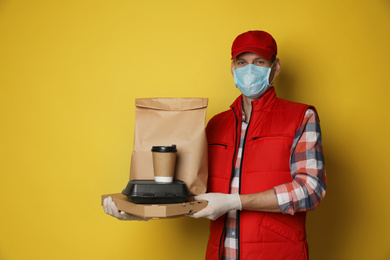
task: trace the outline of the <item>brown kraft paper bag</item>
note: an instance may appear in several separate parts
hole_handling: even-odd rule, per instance
[[[135,121],[134,144],[131,162],[130,175],[130,179],[154,179],[152,154],[151,150],[153,146],[170,146],[174,144],[177,146],[177,153],[175,173],[174,179],[182,180],[186,183],[193,195],[198,195],[206,192],[207,186],[208,169],[207,162],[207,143],[205,131],[205,121],[208,102],[208,98],[143,98],[135,100]]]

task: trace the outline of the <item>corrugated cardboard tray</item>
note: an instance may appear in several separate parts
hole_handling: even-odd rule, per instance
[[[156,219],[165,218],[179,217],[194,213],[199,211],[207,206],[208,202],[206,201],[191,201],[182,203],[168,204],[136,204],[129,201],[128,197],[120,193],[113,194],[102,195],[101,201],[102,205],[104,199],[110,196],[115,203],[118,209],[127,213],[135,215],[144,218],[152,218]]]

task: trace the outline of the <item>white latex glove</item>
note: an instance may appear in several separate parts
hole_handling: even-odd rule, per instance
[[[241,210],[242,206],[239,194],[238,193],[234,194],[210,193],[205,193],[207,194],[202,194],[194,197],[195,200],[204,200],[208,201],[208,205],[200,211],[191,215],[189,215],[190,217],[199,218],[205,217],[211,220],[215,220],[224,214],[231,210]]]
[[[103,202],[103,206],[105,213],[106,213],[120,220],[132,220],[143,221],[147,221],[150,219],[146,218],[142,218],[134,215],[129,214],[125,212],[121,211],[118,210],[115,203],[113,202],[111,197],[106,197]]]

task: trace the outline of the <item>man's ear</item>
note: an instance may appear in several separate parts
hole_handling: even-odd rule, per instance
[[[273,66],[272,67],[271,73],[269,77],[269,81],[271,85],[272,85],[272,84],[277,76],[278,76],[281,70],[281,64],[279,59],[277,58],[274,62]]]
[[[274,77],[278,76],[281,70],[281,64],[280,59],[277,58],[275,61],[274,68],[275,66]]]

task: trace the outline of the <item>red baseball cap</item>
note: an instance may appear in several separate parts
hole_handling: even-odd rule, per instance
[[[266,59],[271,59],[272,57],[277,55],[277,46],[276,42],[272,36],[268,32],[262,31],[257,30],[255,31],[250,31],[243,33],[236,37],[232,45],[231,56],[232,54],[232,60],[238,55],[245,52],[252,52],[257,54],[261,56]]]

